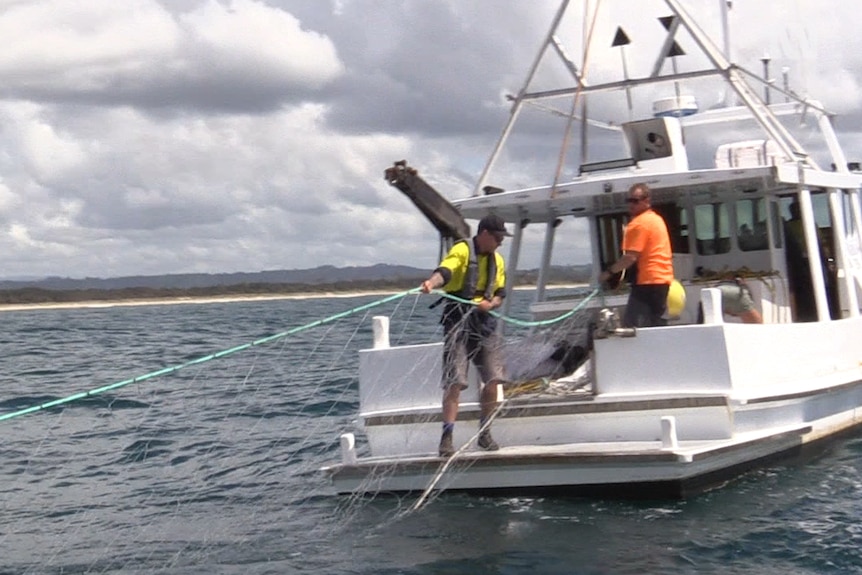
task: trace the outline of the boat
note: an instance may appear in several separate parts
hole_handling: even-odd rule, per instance
[[[700,493],[775,460],[817,452],[830,441],[856,431],[862,421],[862,218],[859,193],[862,174],[845,156],[833,126],[833,115],[822,105],[732,61],[728,43],[718,45],[679,0],[664,0],[656,21],[664,27],[643,71],[624,61],[614,76],[606,66],[595,80],[586,72],[588,59],[575,64],[560,41],[561,23],[571,7],[562,1],[520,92],[513,96],[509,118],[471,194],[435,211],[444,247],[464,233],[451,221],[452,211],[470,222],[495,213],[514,231],[506,261],[512,278],[529,231],[540,230],[543,251],[530,316],[539,323],[579,310],[588,320],[579,325],[585,356],[570,372],[539,378],[532,391],[509,394],[503,385],[492,428],[501,449],[486,452],[475,447],[479,415],[476,385],[463,395],[454,444],[461,447],[451,459],[439,458],[441,343],[390,346],[387,317],[375,317],[374,341],[360,353],[358,428],[340,435],[341,459],[324,468],[337,493],[418,492],[433,490],[680,498]],[[671,235],[675,276],[685,290],[685,307],[663,327],[620,328],[625,289],[551,297],[548,287],[553,250],[562,248],[559,229],[576,225],[589,240],[591,286],[597,286],[600,272],[619,257],[629,187],[642,181],[650,185],[653,208],[665,218]],[[550,112],[566,128],[544,184],[512,187],[497,165],[526,109]],[[745,278],[764,323],[746,324],[724,314],[718,284],[736,277]],[[417,171],[400,161],[385,172],[389,183],[404,190],[433,192]],[[533,88],[541,63],[551,58],[570,74],[560,87]],[[787,219],[797,205],[804,242],[803,263],[791,257]],[[581,28],[589,41],[614,35],[593,33],[593,22],[612,22],[611,16],[597,18],[586,12]],[[704,85],[721,99],[704,107],[691,92]],[[627,49],[630,34],[618,26],[612,48]],[[581,127],[580,159],[571,160],[572,134]],[[713,12],[726,24],[730,3],[721,0]],[[695,66],[678,69],[681,53],[697,56]],[[653,98],[652,106],[631,103],[639,93]]]

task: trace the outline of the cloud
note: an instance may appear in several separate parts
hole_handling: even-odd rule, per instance
[[[404,158],[448,198],[467,196],[510,112],[505,96],[519,89],[556,8],[556,0],[319,0],[79,0],[0,1],[0,28],[5,48],[0,54],[0,269],[5,276],[59,275],[106,276],[184,272],[222,272],[390,262],[433,268],[438,254],[437,234],[405,196],[383,182],[383,169]],[[794,90],[820,98],[828,108],[843,114],[835,122],[849,149],[860,149],[862,120],[858,109],[862,52],[849,0],[809,3],[766,0],[734,3],[731,31],[738,60],[757,74],[765,48],[770,54],[772,75],[780,82],[785,67]],[[512,146],[502,157],[503,170],[491,182],[509,187],[549,182],[555,173],[562,134],[560,119],[527,109]],[[611,11],[597,20],[602,27],[587,65],[596,78],[620,73],[620,52],[609,47],[613,26],[622,24],[639,47],[627,51],[632,74],[647,73],[664,38],[663,27],[648,12],[665,13],[656,0],[642,0],[636,10]],[[554,261],[576,263],[586,259],[584,231],[566,221]],[[574,4],[560,36],[574,61],[581,67],[581,7]],[[601,119],[625,108],[623,92],[590,100],[591,115]],[[542,229],[531,225],[521,265],[536,265]],[[537,86],[573,79],[560,64],[537,70]],[[682,70],[697,67],[696,44],[681,34],[679,41],[689,55],[678,62]],[[719,3],[688,3],[705,16],[716,15]],[[654,93],[643,93],[635,116],[647,115]],[[591,153],[610,153],[620,145],[594,140]],[[704,90],[702,108],[721,98],[717,90]],[[576,152],[562,172],[577,172]],[[721,27],[710,26],[707,31],[720,37]],[[777,16],[767,23],[760,11]]]
[[[6,39],[6,48],[0,56],[0,73],[5,79],[2,90],[5,97],[43,102],[195,110],[196,114],[214,110],[260,112],[276,109],[285,102],[301,101],[337,78],[344,70],[331,40],[318,33],[302,29],[300,22],[291,14],[252,0],[232,0],[225,4],[211,0],[195,4],[188,12],[172,14],[153,0],[58,2],[54,0],[8,5],[0,14],[0,31]]]
[[[121,250],[125,258],[106,257],[113,267],[122,267],[121,274],[173,271],[218,271],[220,266],[243,269],[254,262],[261,269],[311,266],[336,260],[346,265],[370,233],[396,235],[396,227],[381,191],[382,171],[371,167],[384,166],[409,147],[403,139],[386,135],[333,136],[322,125],[322,106],[308,104],[264,117],[252,115],[163,120],[126,109],[114,110],[109,124],[119,128],[99,136],[98,143],[75,155],[77,161],[57,164],[44,160],[44,169],[30,171],[39,181],[23,182],[33,200],[25,213],[17,214],[17,246],[41,251],[39,260],[56,264],[54,248],[57,238],[102,250]],[[23,145],[36,122],[30,113],[16,116],[21,122],[20,163],[33,162],[28,152],[42,148]],[[309,257],[306,247],[318,242],[324,247],[345,243],[345,250],[319,262]],[[76,133],[90,123],[78,118],[70,124],[56,123],[59,129]],[[87,262],[92,253],[89,249],[80,251],[80,269],[91,267]],[[419,219],[404,206],[406,221]],[[25,206],[27,197],[19,196],[11,203]],[[185,252],[189,259],[181,264],[175,254]],[[386,260],[382,252],[375,260]]]

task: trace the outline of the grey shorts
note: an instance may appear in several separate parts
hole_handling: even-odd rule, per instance
[[[721,291],[722,301],[722,309],[724,313],[737,316],[756,309],[749,289],[734,283],[726,283],[715,286]]]
[[[468,368],[471,361],[476,367],[483,383],[504,380],[504,374],[501,350],[502,340],[497,333],[482,336],[465,329],[454,329],[448,333],[444,339],[443,366],[443,373],[442,384],[444,388],[457,384],[462,389],[466,389],[468,385]]]

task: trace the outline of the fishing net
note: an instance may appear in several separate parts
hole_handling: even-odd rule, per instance
[[[311,568],[330,552],[338,532],[352,533],[356,523],[384,525],[419,507],[417,494],[381,497],[374,485],[391,472],[384,466],[369,475],[356,495],[335,496],[321,467],[340,461],[340,434],[355,431],[359,457],[369,455],[358,421],[358,352],[372,343],[372,315],[389,316],[391,346],[432,343],[442,339],[437,312],[428,308],[429,298],[410,293],[389,298],[369,297],[346,301],[357,305],[344,314],[326,315],[306,301],[286,301],[54,311],[7,312],[7,334],[0,344],[13,369],[0,397],[0,425],[5,426],[0,531],[3,570],[16,573],[264,572]],[[512,326],[505,340],[536,343],[519,347],[520,352],[535,346],[532,357],[545,362],[547,346],[571,341],[575,320],[544,328]],[[461,473],[467,465],[456,456],[441,466],[441,475]],[[443,480],[430,487],[420,504],[427,504],[446,487]],[[439,415],[430,415],[435,445],[439,435]],[[418,365],[408,378],[426,377]],[[286,321],[299,328],[277,331]],[[539,389],[512,393],[548,392],[547,385]],[[154,362],[169,366],[151,371]],[[250,343],[230,347],[239,338]]]

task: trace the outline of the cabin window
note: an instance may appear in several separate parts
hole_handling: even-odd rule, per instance
[[[857,231],[853,216],[853,195],[847,190],[841,190],[841,197],[843,206],[844,220],[844,228],[847,234],[850,235]]]
[[[779,249],[783,247],[783,234],[778,232],[783,228],[783,221],[781,214],[780,205],[776,202],[772,202],[770,211],[772,219],[773,235],[773,247]]]
[[[785,225],[785,232],[787,248],[787,264],[790,271],[790,288],[797,292],[796,296],[798,317],[817,318],[814,309],[814,296],[809,285],[807,297],[799,296],[803,284],[793,282],[792,269],[802,270],[803,274],[811,274],[808,264],[814,251],[818,252],[822,267],[819,271],[824,279],[830,317],[834,319],[841,316],[837,271],[834,261],[834,233],[828,198],[828,194],[820,190],[811,190],[810,198],[816,232],[817,246],[807,246],[806,238],[802,234],[800,224],[790,224],[791,219],[796,219],[801,212],[797,197],[793,196],[782,197],[780,201],[788,219]],[[800,311],[802,305],[806,311]],[[791,241],[796,237],[798,241]]]
[[[825,261],[834,254],[832,219],[829,208],[828,197],[826,193],[819,191],[813,191],[810,196],[819,246],[821,251],[821,259]],[[797,203],[797,212],[799,211],[797,198],[794,196],[787,196],[780,199],[783,214],[785,214],[784,222],[786,228],[786,222],[790,220],[792,211],[791,206]]]
[[[717,203],[713,204],[704,204],[695,206],[694,213],[696,246],[698,255],[713,255],[726,253],[730,251],[730,231],[728,209],[726,204]]]
[[[602,269],[614,262],[618,259],[621,253],[621,248],[623,232],[623,227],[629,218],[624,214],[613,214],[601,216],[597,218],[597,224],[599,236],[599,249],[600,261]]]
[[[818,228],[831,230],[832,226],[832,218],[829,206],[828,194],[823,191],[818,191],[812,190],[811,197],[812,205],[815,217],[815,221]]]
[[[832,225],[832,220],[827,193],[820,190],[812,190],[810,194],[811,203],[816,227],[821,230],[826,229],[831,229]],[[795,195],[791,196],[783,196],[780,200],[785,221],[790,218],[790,205],[794,203],[798,203],[798,198]]]
[[[678,206],[675,204],[652,205],[653,210],[657,212],[665,220],[668,230],[672,246],[673,253],[689,253],[689,235],[688,216],[684,207]]]
[[[629,215],[622,213],[597,216],[600,264],[603,269],[608,265],[616,261],[622,254],[622,242],[624,231],[624,227],[629,221]],[[672,204],[652,205],[652,207],[666,222],[671,240],[673,253],[690,253],[688,216],[685,208]]]
[[[689,240],[688,211],[683,207],[678,207],[677,209],[678,219],[678,229],[673,233],[672,238],[675,253],[690,253]]]
[[[765,198],[757,199],[744,199],[736,202],[737,243],[741,251],[768,250],[767,211],[767,206]]]

